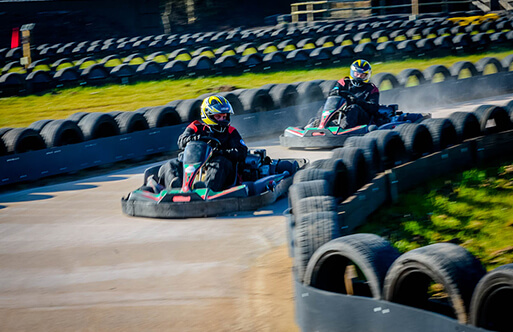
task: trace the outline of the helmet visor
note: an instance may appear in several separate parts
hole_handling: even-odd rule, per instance
[[[358,79],[362,81],[366,81],[368,80],[370,76],[368,71],[365,71],[360,68],[353,68],[353,70],[352,75],[354,79]]]

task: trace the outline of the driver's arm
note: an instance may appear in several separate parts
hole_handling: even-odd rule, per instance
[[[367,97],[368,98],[364,99],[359,98],[356,100],[356,104],[357,104],[368,113],[371,115],[373,115],[377,113],[379,109],[379,89],[371,83],[372,85],[372,89],[370,93]]]
[[[189,125],[179,137],[177,142],[179,150],[180,149],[184,149],[187,144],[191,141],[196,140],[200,137],[201,137],[200,130],[198,126],[199,122],[194,121],[194,122]]]
[[[229,136],[228,147],[222,150],[222,155],[226,157],[232,161],[243,162],[246,158],[248,151],[248,149],[239,133],[235,128],[230,126],[229,131],[230,129]]]

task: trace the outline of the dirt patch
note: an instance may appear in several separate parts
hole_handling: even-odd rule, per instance
[[[240,300],[240,306],[244,308],[240,315],[240,331],[272,331],[295,332],[299,330],[294,320],[294,302],[292,276],[292,260],[288,255],[288,247],[284,245],[258,258],[256,262],[252,267],[243,277],[246,297]]]

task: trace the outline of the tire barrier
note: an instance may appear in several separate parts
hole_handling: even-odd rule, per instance
[[[485,275],[486,271],[479,260],[462,247],[451,243],[439,243],[415,249],[405,253],[396,259],[388,270],[383,287],[384,298],[389,301],[442,314],[456,319],[463,324],[468,323],[468,312],[473,291],[480,279]],[[445,299],[434,301],[428,294],[431,283],[440,284],[447,295]]]
[[[246,114],[245,106],[251,111],[260,110],[260,112],[251,112],[255,117],[244,116],[244,121],[237,122],[237,116],[233,118],[238,127],[243,128],[245,137],[263,135],[267,135],[281,131],[284,126],[305,123],[313,116],[321,105],[325,97],[326,86],[333,86],[336,81],[326,81],[318,80],[287,85],[273,85],[254,93],[249,94],[244,97],[245,107],[241,101],[241,97],[247,90],[240,90],[219,93],[226,96],[233,106],[237,115]],[[509,71],[484,76],[461,80],[451,80],[433,84],[425,84],[421,87],[399,88],[385,91],[380,95],[385,103],[393,103],[398,102],[403,110],[407,110],[414,93],[420,101],[426,99],[425,108],[436,104],[453,100],[454,90],[453,86],[456,85],[464,91],[474,92],[478,88],[473,88],[476,82],[480,82],[479,89],[489,92],[500,93],[513,90]],[[200,101],[196,99],[186,100],[175,100],[164,106],[142,108],[133,112],[144,114],[149,130],[171,126],[179,126],[185,121],[198,118]],[[505,130],[510,124],[502,119],[511,117],[511,106],[503,107],[481,107],[478,118],[479,124],[485,127],[487,132]],[[52,148],[47,142],[54,142],[59,146],[92,140],[91,132],[86,133],[79,127],[81,133],[77,133],[75,129],[58,130],[52,134],[53,139],[43,138],[44,148]],[[110,135],[105,132],[99,136],[117,135],[117,130],[139,130],[145,127],[144,122],[119,124],[115,118],[110,121]],[[454,122],[458,135],[472,137],[478,136],[478,130]],[[11,169],[14,173],[24,175],[31,170],[19,171],[9,167],[5,170],[6,178],[11,179],[1,183],[6,184],[24,180],[10,174]],[[78,112],[67,118],[77,124],[89,113],[83,112]],[[41,148],[41,140],[26,140],[36,145],[20,151],[31,151]],[[460,100],[472,99],[474,95],[457,91]],[[39,174],[35,173],[27,178],[34,179],[42,177],[47,173]],[[253,121],[260,123],[266,123],[268,127],[249,125]],[[6,143],[4,155],[12,155],[15,150],[7,149]],[[44,122],[32,124],[38,128],[43,127]],[[307,101],[317,100],[310,104],[304,104],[300,101]],[[153,148],[148,147],[148,154],[155,153]],[[91,131],[93,124],[89,124],[85,129]],[[123,116],[124,121],[129,121],[130,116]],[[482,85],[484,80],[488,89],[484,89]],[[294,103],[296,98],[296,106],[286,106]],[[433,92],[437,95],[438,99],[433,98]],[[417,111],[421,105],[414,105]],[[497,124],[504,127],[494,128]],[[0,137],[2,132],[4,128],[0,128]],[[66,135],[61,139],[58,135]],[[467,132],[461,133],[462,128]],[[380,149],[387,148],[381,145]],[[66,128],[71,125],[65,124]],[[388,158],[387,152],[384,157]]]
[[[499,49],[510,46],[513,36],[510,17],[504,12],[495,22],[475,23],[466,30],[443,17],[410,21],[405,17],[379,17],[371,24],[362,19],[355,22],[320,23],[315,27],[298,25],[293,28],[286,30],[279,26],[233,32],[229,34],[210,32],[194,34],[145,36],[69,43],[65,45],[43,45],[34,49],[33,65],[27,70],[18,64],[22,54],[20,48],[0,51],[0,65],[2,69],[0,80],[1,95],[9,96],[44,91],[55,87],[70,86],[112,83],[125,84],[139,81],[203,75],[238,74],[248,71],[259,71],[293,69],[299,66],[308,67],[348,65],[356,56],[372,60],[400,60],[405,58],[436,57],[455,54],[480,52],[495,48]],[[452,69],[453,75],[481,75],[510,69],[511,59],[503,61],[485,59],[473,65],[459,64]],[[491,29],[480,30],[483,26]],[[398,28],[404,24],[408,28]]]
[[[473,294],[470,306],[470,323],[475,326],[496,331],[506,331],[511,328],[508,306],[508,304],[513,294],[513,264],[509,264],[499,267],[487,273],[479,282]]]
[[[462,247],[451,243],[440,243],[414,249],[399,256],[384,239],[372,234],[350,234],[359,226],[365,223],[366,218],[386,202],[396,200],[399,194],[435,177],[470,167],[513,152],[513,132],[508,111],[511,107],[510,102],[505,106],[483,105],[468,113],[459,112],[447,119],[428,119],[394,131],[407,143],[410,161],[396,166],[389,163],[389,169],[376,175],[371,181],[361,186],[342,201],[333,196],[325,179],[330,176],[331,172],[313,172],[317,164],[327,163],[330,159],[312,162],[310,168],[296,174],[293,187],[303,189],[299,194],[290,192],[290,209],[286,211],[290,253],[293,257],[296,298],[296,316],[298,324],[303,331],[331,331],[340,329],[374,331],[393,331],[405,326],[413,330],[430,331],[436,328],[451,330],[479,331],[483,328],[492,331],[508,331],[510,327],[507,304],[513,293],[513,264],[505,265],[487,273],[479,260]],[[376,144],[375,131],[353,140],[352,147],[334,148],[332,158],[337,158],[361,150],[354,145],[361,145],[364,138]],[[428,147],[423,154],[411,148],[416,136],[421,136],[419,146]],[[431,286],[435,284],[445,297],[432,296]],[[488,123],[492,130],[480,130],[483,122]],[[438,136],[439,144],[425,144],[428,137],[434,142]],[[313,215],[326,223],[312,223]],[[379,155],[380,148],[366,148]],[[301,232],[297,233],[298,219],[302,224]],[[390,259],[375,258],[381,254]],[[385,264],[379,268],[375,266],[376,262]],[[374,253],[373,246],[381,248]],[[372,312],[381,314],[375,317]]]
[[[304,284],[313,287],[330,292],[383,299],[383,289],[387,272],[400,255],[398,251],[387,241],[376,235],[359,233],[337,238],[322,245],[310,258],[305,273]],[[353,276],[349,269],[353,267]]]

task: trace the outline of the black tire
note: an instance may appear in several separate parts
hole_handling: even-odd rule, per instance
[[[475,65],[476,69],[482,74],[480,75],[484,75],[485,73],[486,68],[491,65],[495,67],[495,71],[492,73],[499,73],[504,71],[504,68],[502,64],[498,59],[491,57],[485,57],[480,59],[475,63]]]
[[[320,159],[322,160],[317,160],[309,164],[309,168],[320,169],[329,170],[327,171],[333,172],[334,176],[330,182],[333,186],[333,196],[338,198],[343,199],[347,198],[352,192],[350,190],[350,182],[348,170],[345,163],[340,159]]]
[[[381,85],[386,82],[389,82],[391,90],[392,89],[399,88],[401,85],[398,80],[394,75],[389,73],[381,72],[371,77],[371,82],[376,85],[377,88],[378,86],[378,89],[382,90]]]
[[[256,88],[254,89],[247,89],[240,93],[239,98],[244,108],[244,112],[248,113],[259,112],[263,112],[271,110],[275,108],[274,102],[272,97],[264,90]]]
[[[344,146],[344,147],[336,149],[335,158],[342,160],[345,165],[346,165],[349,182],[348,185],[350,194],[355,192],[369,182],[371,178],[371,175],[363,152],[360,148],[354,147],[348,147]]]
[[[383,166],[376,140],[375,138],[364,136],[352,136],[347,139],[344,143],[344,147],[355,147],[361,149],[365,157],[371,176],[380,172],[383,170]],[[340,150],[339,148],[331,150],[333,151],[332,158],[337,159]]]
[[[29,128],[15,128],[8,131],[2,135],[2,139],[7,150],[7,153],[13,153],[15,154],[44,149],[46,148],[45,142],[41,136],[36,130]]]
[[[2,138],[1,139],[2,135],[1,133],[0,136],[0,156],[3,156],[8,154],[7,148]]]
[[[461,73],[468,69],[469,72],[471,77],[474,77],[479,75],[480,74],[473,63],[469,61],[459,61],[455,63],[449,68],[452,76],[459,79],[461,74]]]
[[[329,194],[333,194],[333,185],[332,180],[334,177],[334,173],[331,171],[323,169],[308,168],[308,169],[299,170],[294,176],[293,183],[297,183],[310,181],[315,180],[326,180],[329,186]]]
[[[442,314],[456,319],[464,325],[469,321],[467,313],[474,288],[486,272],[479,261],[463,247],[450,243],[438,243],[412,250],[400,256],[389,269],[384,284],[384,299],[393,302]],[[434,283],[442,285],[447,296],[445,303],[440,299],[435,301],[428,295],[428,288]]]
[[[394,167],[405,163],[409,161],[409,157],[407,153],[403,142],[398,132],[391,130],[377,130],[366,134],[365,137],[375,138],[384,169],[390,169]]]
[[[323,92],[325,98],[327,98],[331,90],[336,86],[337,82],[337,80],[326,80],[319,84],[319,85]]]
[[[279,84],[271,86],[268,92],[273,100],[275,106],[280,109],[289,107],[297,105],[299,98],[298,93],[294,85],[289,84]]]
[[[466,112],[454,112],[449,115],[449,118],[452,122],[455,128],[458,135],[460,141],[464,141],[471,138],[478,137],[482,135],[480,122],[474,113]]]
[[[177,125],[181,123],[182,121],[180,116],[177,112],[174,107],[165,105],[166,106],[157,106],[150,109],[146,111],[143,115],[148,126],[148,128],[154,128]]]
[[[68,120],[55,120],[50,123],[43,128],[40,133],[49,148],[52,147],[62,146],[66,145],[79,143],[84,141],[84,136],[82,131],[75,121]]]
[[[3,127],[5,128],[0,128],[0,136],[1,138],[4,134],[13,129],[14,128],[8,127]]]
[[[354,49],[355,55],[356,56],[360,58],[364,58],[369,59],[374,58],[377,54],[376,45],[372,42],[368,42],[356,45]]]
[[[386,57],[392,57],[397,55],[397,47],[395,42],[391,41],[387,41],[385,42],[379,43],[376,48],[377,51],[379,51],[380,55]]]
[[[510,100],[505,106],[504,104],[504,108],[507,112],[509,114],[510,120],[513,124],[513,100]]]
[[[341,236],[338,220],[338,216],[336,212],[313,212],[307,214],[299,215],[295,220],[295,227],[293,239],[294,247],[294,269],[298,280],[302,281],[310,258],[319,247],[333,239],[337,238]]]
[[[411,86],[410,82],[410,78],[413,77],[417,80],[418,84],[419,85],[423,84],[427,81],[426,80],[423,74],[420,70],[411,68],[409,68],[401,71],[396,77],[401,85],[407,87]]]
[[[473,111],[480,123],[482,133],[488,134],[495,133],[511,129],[512,127],[512,123],[509,115],[505,108],[499,106],[491,105],[481,105]]]
[[[294,176],[293,181],[293,183],[308,182],[306,181],[317,180],[323,180],[330,181],[332,180],[334,175],[331,171],[323,169],[315,168],[306,168],[308,169],[303,169],[298,171]]]
[[[102,64],[96,63],[82,70],[80,76],[84,79],[89,82],[100,81],[98,80],[103,80],[109,77],[109,73],[108,72]]]
[[[188,63],[188,68],[197,72],[206,73],[213,71],[214,67],[215,67],[214,62],[212,59],[205,55],[201,55],[191,59]]]
[[[107,112],[107,114],[111,115],[115,120],[117,116],[125,112],[121,111],[110,111],[112,112]]]
[[[471,300],[469,316],[470,316],[470,324],[489,330],[502,332],[511,331],[511,300],[513,297],[513,264],[509,264],[499,267],[489,272],[480,280],[475,289]]]
[[[40,132],[43,127],[45,126],[53,120],[49,119],[45,119],[43,120],[39,120],[34,122],[28,126],[28,128],[33,129],[38,132]]]
[[[399,256],[399,252],[391,246],[389,242],[374,234],[359,233],[337,238],[325,244],[316,251],[309,260],[304,277],[304,284],[330,292],[355,295],[383,299],[382,291],[384,282],[388,269]],[[344,281],[347,268],[351,265],[355,266],[358,272],[358,281],[352,283],[353,292],[349,292]]]
[[[329,189],[329,185],[327,181],[323,180],[314,180],[312,181],[302,182],[291,185],[288,192],[289,198],[289,203],[290,207],[294,210],[297,206],[299,201],[304,198],[314,196],[330,196]]]
[[[115,122],[116,121],[120,130],[120,134],[126,134],[130,133],[149,129],[148,123],[144,115],[134,112],[123,112],[115,117]]]
[[[431,135],[435,151],[439,151],[451,146],[455,145],[459,143],[459,138],[455,128],[451,120],[443,118],[433,118],[429,119],[425,119],[421,123],[427,127]]]
[[[451,78],[452,76],[451,72],[445,66],[441,65],[431,65],[423,71],[424,77],[428,82],[435,83],[433,80],[437,80],[440,76],[443,76],[443,81],[445,81]]]
[[[306,214],[314,212],[337,212],[337,200],[332,196],[310,196],[312,197],[307,197],[300,200],[299,201],[296,208],[292,212],[295,217]]]
[[[175,110],[179,115],[181,121],[186,123],[191,122],[195,120],[199,120],[201,117],[201,109],[202,99],[186,99],[181,102],[177,105]]]
[[[434,152],[434,146],[432,137],[428,129],[425,125],[417,123],[406,123],[395,127],[397,128],[393,129],[399,133],[404,143],[407,152],[412,160],[414,160]]]
[[[312,81],[301,82],[297,83],[296,87],[299,97],[299,104],[303,104],[310,103],[317,101],[323,100],[325,99],[324,94],[320,86],[316,82]]]
[[[90,113],[82,118],[78,123],[78,125],[81,129],[84,135],[84,139],[87,141],[89,140],[119,135],[120,131],[118,126],[115,120],[109,115],[105,113]]]
[[[77,123],[84,117],[91,113],[85,112],[78,112],[68,116],[67,120],[68,119]]]

